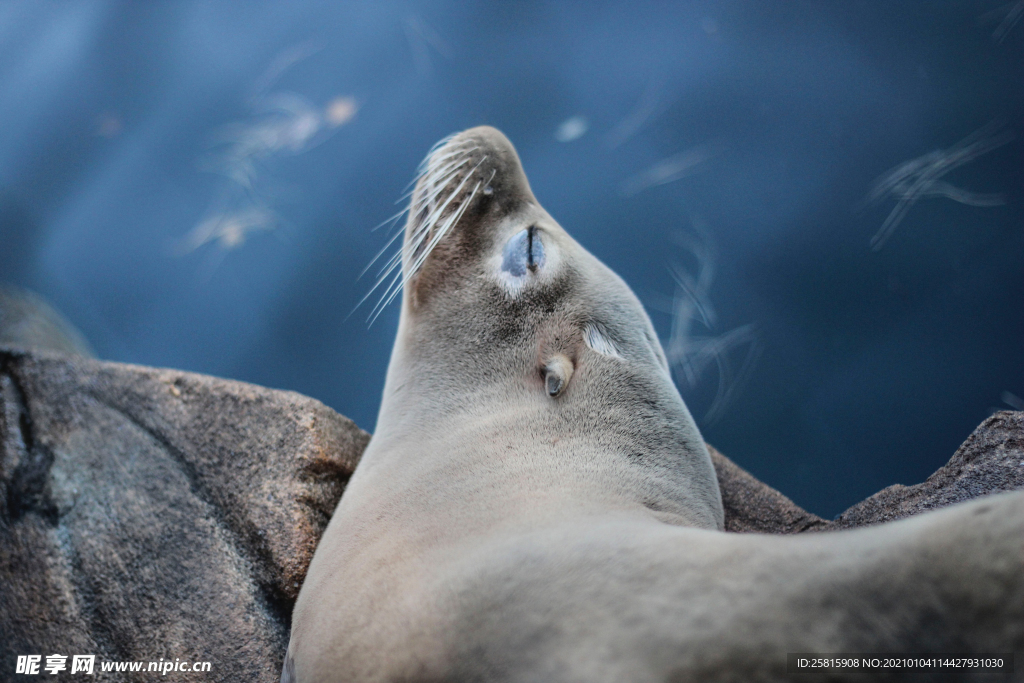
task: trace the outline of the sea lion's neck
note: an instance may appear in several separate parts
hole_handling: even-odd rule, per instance
[[[379,423],[346,498],[355,499],[364,479],[368,493],[361,505],[389,507],[381,492],[390,491],[398,500],[418,497],[461,501],[449,514],[467,510],[465,521],[449,520],[453,529],[464,523],[474,527],[483,523],[480,510],[502,509],[500,524],[515,516],[536,521],[556,509],[582,514],[600,511],[625,510],[651,515],[672,525],[721,528],[721,502],[709,457],[698,433],[685,427],[692,422],[674,391],[650,391],[648,405],[620,409],[613,405],[597,410],[554,405],[538,386],[535,390],[506,380],[469,386],[457,397],[450,391],[437,391],[437,382],[449,381],[401,364],[406,360],[402,347],[396,344]]]

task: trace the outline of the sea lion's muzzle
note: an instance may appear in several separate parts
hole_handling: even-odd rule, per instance
[[[497,274],[509,279],[516,290],[529,276],[539,274],[551,259],[550,236],[529,217],[539,209],[514,148],[505,136],[494,128],[484,126],[465,131],[439,143],[424,160],[412,196],[402,252],[402,281],[414,307],[424,302],[430,290],[469,274],[472,265],[487,261],[492,251],[499,256]]]

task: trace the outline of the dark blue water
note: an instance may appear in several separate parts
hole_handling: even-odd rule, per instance
[[[1024,24],[1002,23],[1013,2],[694,2],[682,3],[448,2],[26,2],[0,3],[0,279],[40,291],[81,328],[103,358],[193,370],[314,395],[372,432],[398,311],[393,304],[368,328],[365,305],[347,318],[373,282],[357,276],[387,239],[371,229],[389,217],[427,148],[446,134],[485,122],[503,130],[516,143],[538,199],[578,240],[624,277],[647,305],[666,342],[672,334],[673,264],[695,277],[699,263],[685,245],[700,244],[714,325],[691,328],[698,339],[749,331],[725,351],[731,400],[706,419],[721,379],[712,363],[692,386],[680,372],[680,386],[710,443],[811,510],[829,516],[892,482],[916,483],[940,466],[990,410],[1024,395],[1024,142],[999,139],[1002,130],[1024,135]],[[876,180],[888,170],[935,150],[946,150],[892,187],[876,205],[862,205]],[[901,197],[916,198],[879,252],[868,245]],[[992,150],[956,144],[984,126]],[[742,384],[744,359],[757,357]]]

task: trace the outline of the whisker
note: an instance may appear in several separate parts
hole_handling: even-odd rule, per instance
[[[436,232],[434,236],[423,251],[416,259],[409,268],[406,278],[406,282],[420,268],[439,241],[442,239],[463,214],[481,184],[478,182],[469,196],[462,202],[458,208],[445,222]],[[445,204],[446,205],[451,202],[452,198],[459,192],[470,176],[467,176],[451,194]]]
[[[380,259],[396,240],[402,236],[402,232],[396,232],[388,241],[384,246],[358,275],[357,280],[361,278],[372,266],[378,259]],[[387,267],[387,263],[391,263],[389,258],[389,262],[386,263],[385,268]]]
[[[469,167],[479,146],[470,140],[452,143],[454,136],[448,136],[435,144],[418,166],[416,176],[403,190],[403,195],[398,201],[409,200],[408,206],[373,229],[390,224],[392,230],[404,214],[407,222],[405,231],[396,231],[358,276],[363,277],[375,264],[383,262],[378,271],[373,285],[355,307],[363,305],[372,295],[379,293],[379,298],[368,315],[367,322],[372,324],[422,267],[438,244],[452,231],[464,214],[480,189],[494,178],[496,170],[492,172],[486,183],[472,180],[487,156]],[[401,246],[383,261],[401,235],[405,238]]]
[[[390,284],[389,284],[381,298],[371,311],[370,315],[367,319],[367,322],[370,326],[376,320],[386,307],[393,299],[396,293],[401,291],[401,272],[398,272]],[[370,293],[362,300],[364,300],[368,297]]]
[[[377,225],[372,228],[370,232],[374,232],[386,225],[390,224],[393,226],[408,210],[408,208],[403,208],[403,209]]]
[[[456,196],[469,178],[480,165],[479,163],[466,176],[452,192],[443,203],[435,209],[426,217],[421,225],[420,230],[428,230],[433,227],[436,221]],[[440,193],[440,189],[431,198],[431,202]],[[480,164],[484,161],[480,159]]]
[[[450,193],[444,203],[431,213],[429,220],[426,224],[424,229],[430,229],[434,227],[434,222],[441,216],[444,211],[466,184],[472,175],[479,167],[487,157],[485,155],[477,164],[461,181],[457,187]],[[421,259],[414,266],[409,269],[410,276],[415,272],[432,250],[433,248],[447,229],[437,230],[437,233],[432,241],[425,250]],[[469,200],[466,200],[459,209],[464,209]],[[461,211],[457,214],[461,217]]]

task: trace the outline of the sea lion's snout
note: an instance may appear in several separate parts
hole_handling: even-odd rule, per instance
[[[482,195],[492,199],[487,204],[494,207],[498,213],[509,213],[525,202],[535,201],[526,176],[517,153],[511,142],[501,131],[489,126],[482,126],[469,129],[453,136],[441,145],[435,152],[443,163],[447,154],[471,151],[479,165],[477,176],[486,180],[481,188]],[[428,156],[428,166],[433,156]]]
[[[524,207],[537,205],[513,145],[499,130],[485,126],[468,130],[441,141],[427,156],[420,168],[418,181],[412,195],[402,254],[403,280],[411,295],[413,305],[421,302],[426,291],[479,259],[483,251],[493,246],[498,236],[491,230],[507,216],[521,213]],[[503,270],[516,278],[541,268],[545,259],[543,240],[536,230],[523,225],[522,231],[505,245],[503,256]]]

